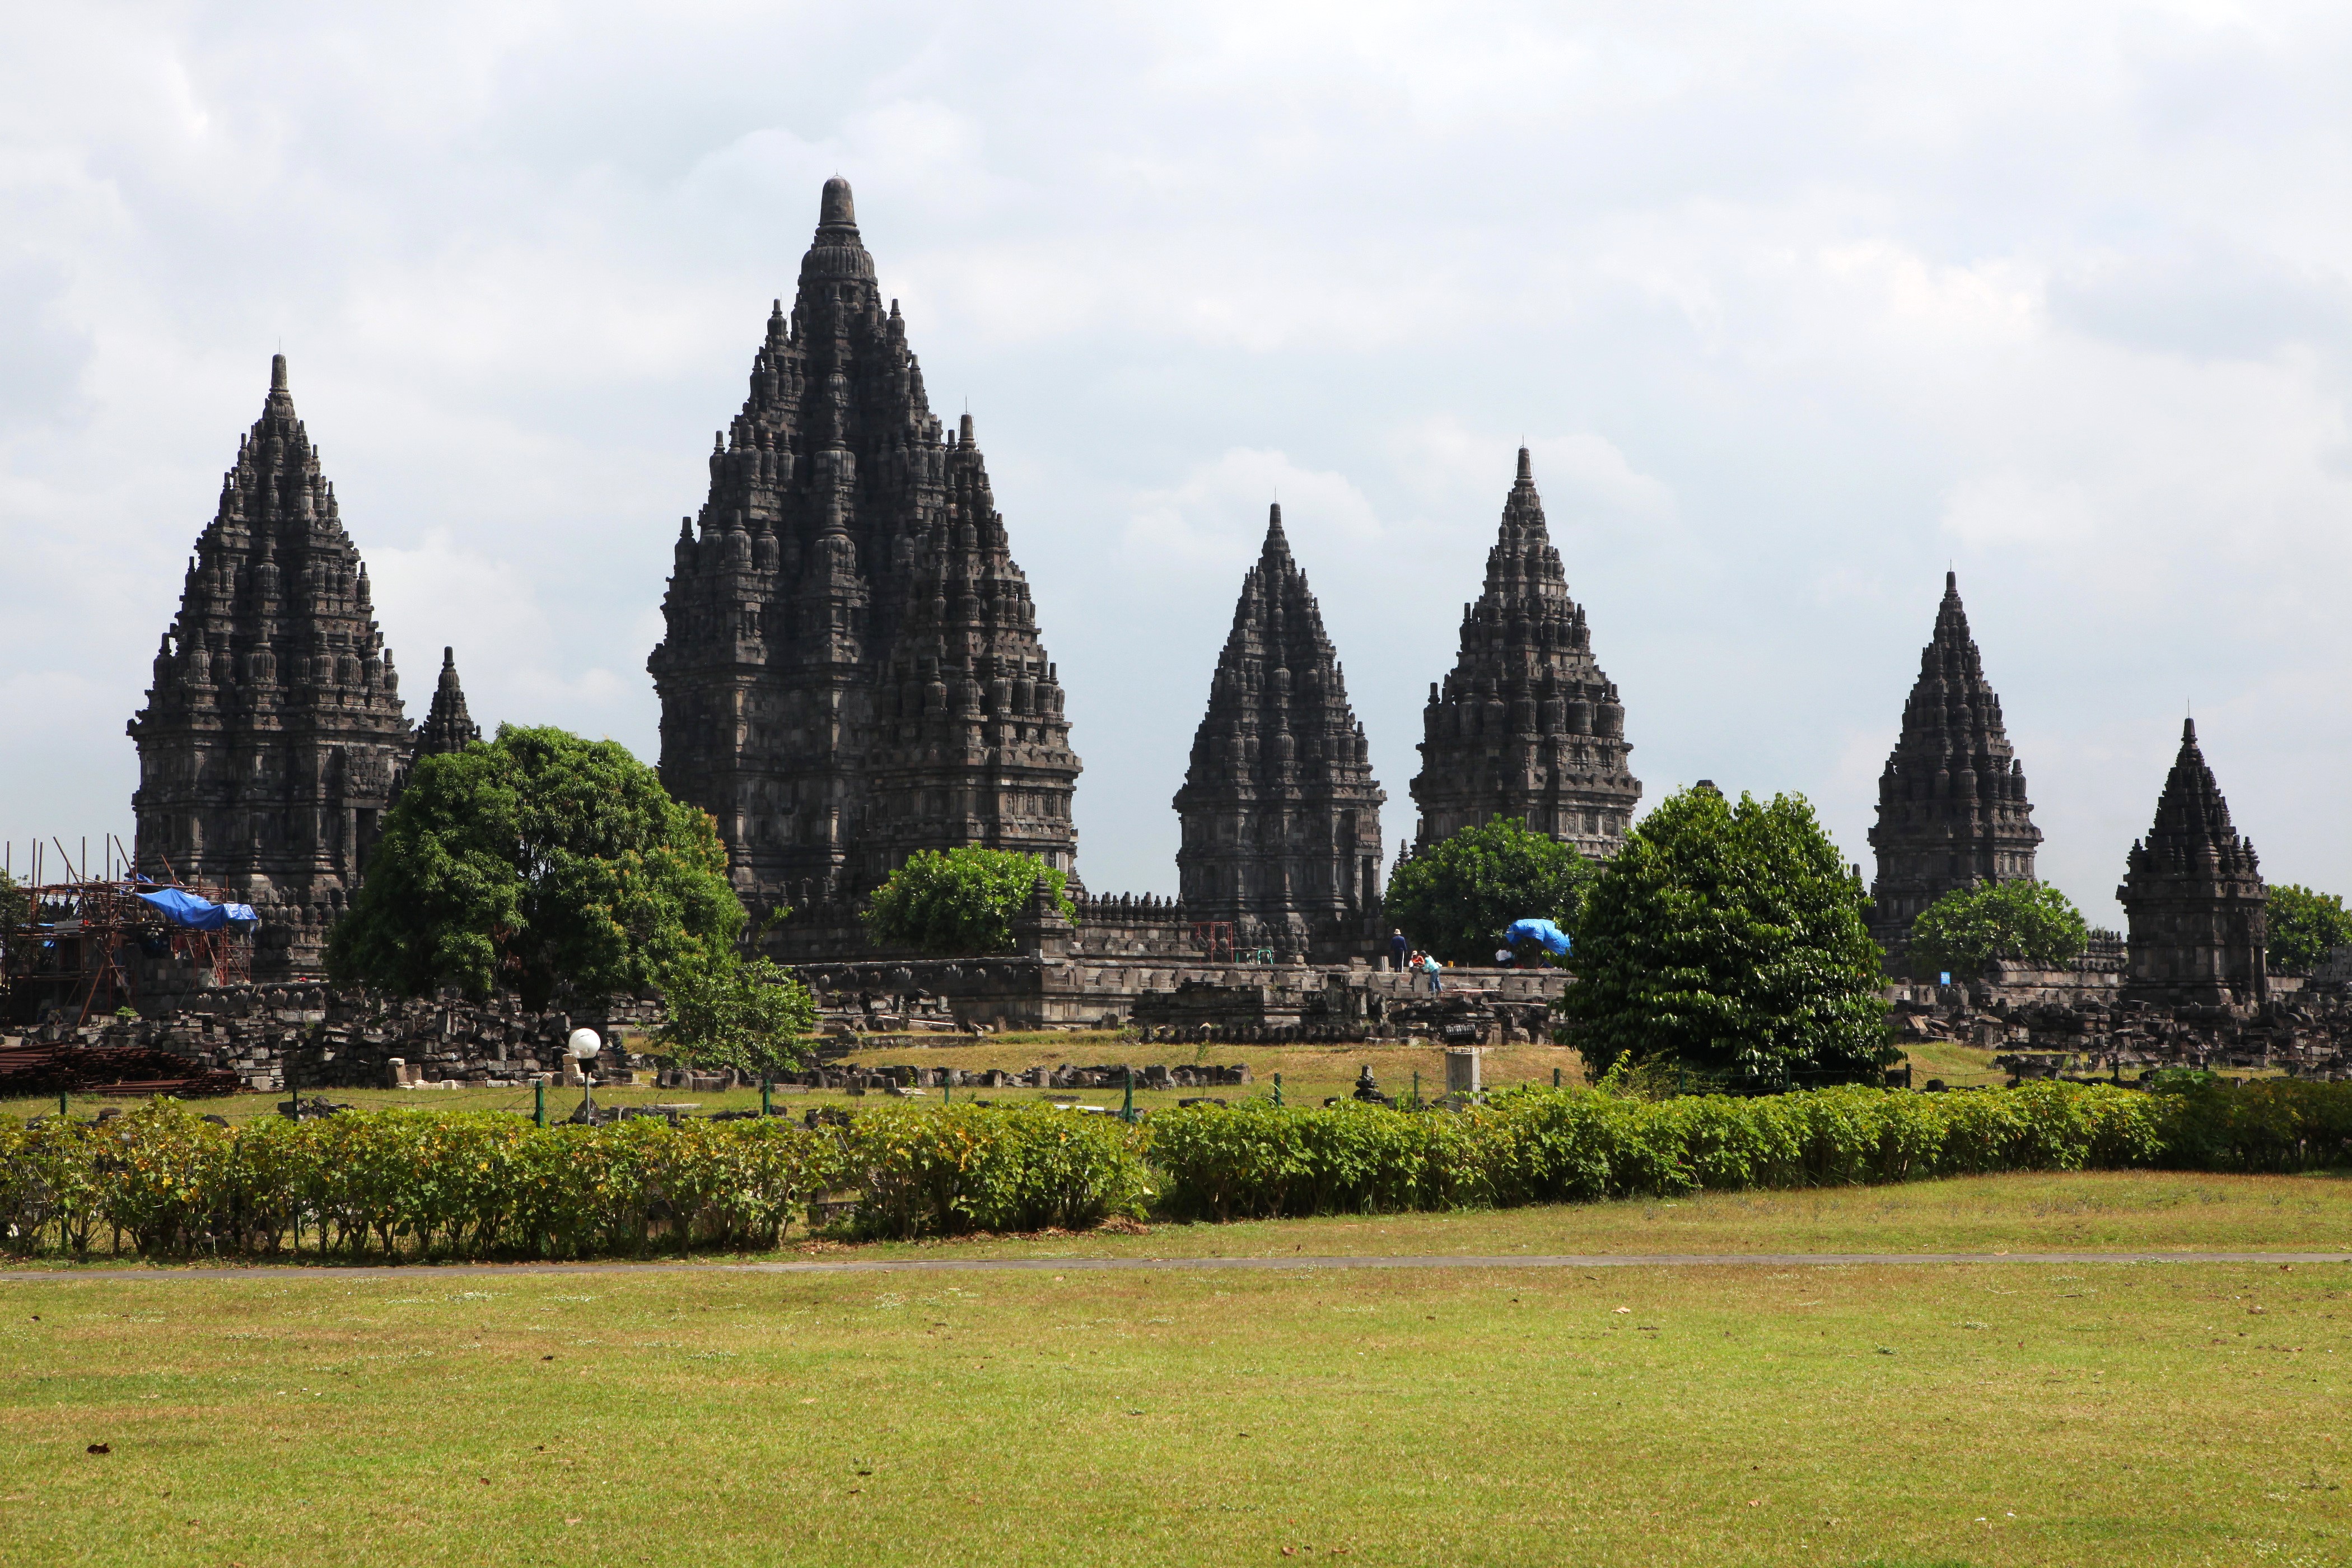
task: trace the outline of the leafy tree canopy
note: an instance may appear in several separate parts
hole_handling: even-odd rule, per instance
[[[501,726],[493,741],[421,760],[386,818],[359,896],[330,938],[329,968],[337,978],[418,995],[454,984],[478,996],[510,985],[534,1008],[544,1006],[562,983],[586,995],[646,987],[680,962],[730,950],[746,917],[725,875],[726,859],[710,816],[670,798],[654,772],[613,741],[593,742],[558,729]]]
[[[1029,900],[1037,879],[1044,877],[1064,918],[1076,920],[1076,908],[1066,893],[1067,876],[1034,855],[968,846],[944,852],[919,851],[899,867],[874,894],[864,918],[870,932],[878,942],[919,948],[946,957],[1007,952],[1013,945],[1012,921]]]
[[[31,896],[29,890],[4,870],[0,870],[0,931],[8,927],[24,923],[30,916]]]
[[[1585,894],[1571,965],[1579,977],[1558,1005],[1593,1072],[1605,1072],[1624,1058],[1676,1061],[1705,1068],[1766,1073],[1786,1068],[1860,1076],[1894,1058],[1885,1029],[1881,954],[1864,927],[1862,887],[1801,795],[1777,795],[1767,804],[1744,794],[1736,806],[1709,787],[1679,792],[1645,818]]]
[[[1916,918],[1909,940],[1909,964],[1915,973],[1948,972],[1959,976],[1975,975],[1994,961],[2013,962],[2048,969],[2068,963],[2082,953],[2089,937],[2085,919],[2060,889],[2043,882],[2011,880],[1948,890]]]
[[[668,967],[661,976],[667,1020],[653,1032],[657,1052],[691,1068],[730,1068],[764,1077],[797,1065],[802,1060],[819,1012],[814,995],[793,975],[765,956],[746,961],[733,952],[698,949]]]
[[[1384,900],[1385,915],[1417,945],[1449,963],[1491,963],[1506,928],[1520,919],[1550,919],[1572,931],[1581,891],[1596,874],[1591,863],[1574,847],[1528,828],[1521,819],[1497,816],[1484,825],[1466,827],[1406,859],[1391,879]]]
[[[2352,911],[2347,911],[2341,896],[2320,893],[2301,884],[2281,884],[2268,888],[2267,920],[2269,962],[2273,968],[2305,973],[2316,967],[2335,947],[2352,943]]]

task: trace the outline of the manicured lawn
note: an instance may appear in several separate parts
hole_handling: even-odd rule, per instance
[[[1940,1079],[1951,1089],[2006,1084],[2011,1080],[2008,1070],[1993,1067],[1993,1058],[2000,1053],[1989,1048],[1946,1041],[1926,1041],[1906,1045],[1906,1063],[1912,1068],[1914,1087],[1923,1089],[1930,1079]]]
[[[797,1276],[689,1273],[135,1280],[110,1269],[0,1286],[0,1561],[101,1563],[1278,1563],[1311,1558],[1409,1563],[2339,1563],[2352,1530],[2352,1466],[2344,1443],[2352,1266],[1992,1264],[1963,1266]],[[1964,1237],[2137,1245],[2158,1230],[2203,1247],[2344,1245],[2349,1184],[2312,1178],[2011,1177],[1892,1189],[1458,1216],[1184,1229],[1028,1244],[1169,1252],[1221,1237],[1234,1251],[1578,1250],[1652,1236],[1735,1237],[1756,1248],[1947,1247]]]

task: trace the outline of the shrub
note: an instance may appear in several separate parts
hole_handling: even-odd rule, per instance
[[[901,1238],[960,1231],[1091,1227],[1113,1213],[1138,1213],[1150,1190],[1139,1130],[1123,1121],[1038,1105],[1004,1109],[951,1105],[939,1108],[891,1107],[856,1117],[846,1134],[847,1179],[860,1188],[857,1226],[864,1235]]]
[[[2089,938],[2085,919],[2059,889],[2042,882],[2016,880],[1983,883],[1946,892],[1915,919],[1909,939],[1908,964],[1916,973],[1948,972],[1963,975],[1975,974],[1995,961],[2019,962],[2047,969],[2068,963],[2082,953]]]
[[[1801,795],[1728,803],[1710,786],[1679,792],[1643,819],[1584,896],[1572,965],[1580,980],[1555,1005],[1589,1064],[1603,1072],[1627,1055],[1759,1076],[1800,1069],[1812,1075],[1870,1077],[1895,1054],[1885,1035],[1882,955],[1864,925],[1861,886]]]
[[[1067,876],[1034,855],[968,846],[944,852],[919,851],[895,870],[873,895],[864,921],[876,940],[950,957],[1008,952],[1013,946],[1012,922],[1043,879],[1063,918],[1075,921],[1076,910],[1066,893]]]
[[[1572,931],[1583,888],[1595,875],[1591,863],[1571,846],[1528,828],[1522,819],[1496,817],[1484,825],[1466,827],[1411,857],[1398,867],[1383,897],[1386,917],[1420,946],[1445,962],[1475,965],[1491,964],[1507,929],[1520,919],[1549,919]]]
[[[2323,962],[2335,948],[2352,942],[2352,911],[2347,911],[2341,896],[2321,893],[2297,883],[2273,885],[2268,890],[2266,914],[2268,958],[2273,968],[2292,973],[2308,973]]]
[[[262,1255],[282,1249],[299,1230],[320,1250],[350,1256],[583,1256],[646,1250],[658,1239],[675,1246],[770,1247],[813,1197],[842,1186],[845,1168],[836,1139],[776,1120],[680,1124],[646,1117],[593,1128],[541,1128],[513,1114],[413,1110],[343,1113],[299,1122],[263,1117],[230,1129],[205,1121],[176,1101],[158,1100],[105,1123],[0,1121],[0,1236],[20,1252],[46,1244],[84,1252],[102,1225],[144,1253]]]
[[[669,796],[656,773],[614,742],[592,742],[557,729],[501,726],[495,740],[421,760],[387,816],[359,894],[330,936],[329,964],[337,978],[416,995],[455,983],[476,996],[511,984],[536,1011],[562,983],[587,994],[641,989],[690,952],[730,950],[744,921],[712,817]]]
[[[2057,1083],[1941,1095],[1847,1086],[1746,1100],[1717,1095],[1650,1100],[1581,1089],[1512,1089],[1457,1113],[1408,1112],[1347,1102],[1326,1109],[1278,1107],[1265,1100],[1160,1110],[1138,1125],[1045,1107],[889,1106],[818,1131],[777,1119],[541,1128],[511,1114],[391,1110],[223,1127],[161,1100],[105,1123],[0,1119],[0,1236],[11,1250],[89,1251],[102,1235],[143,1254],[262,1256],[282,1250],[297,1231],[331,1256],[576,1258],[695,1247],[771,1247],[813,1199],[847,1189],[859,1194],[858,1229],[877,1237],[1087,1226],[1151,1203],[1174,1216],[1221,1219],[1503,1206],[1726,1190],[1890,1183],[1942,1175],[2144,1167],[2287,1173],[2352,1164],[2352,1084],[2277,1080],[2197,1083],[2166,1094]]]
[[[1216,1219],[1569,1202],[1712,1190],[1884,1183],[1980,1172],[2142,1166],[2157,1163],[2168,1147],[2162,1131],[2171,1100],[2105,1086],[2042,1085],[1938,1096],[1851,1086],[1748,1100],[1705,1095],[1656,1100],[1577,1089],[1520,1089],[1500,1092],[1458,1115],[1406,1113],[1347,1104],[1326,1109],[1278,1108],[1258,1100],[1230,1109],[1191,1106],[1149,1118],[1152,1159],[1167,1174],[1166,1208],[1179,1215]],[[2315,1114],[2306,1096],[2299,1114]]]
[[[764,1077],[799,1063],[819,1011],[814,997],[798,979],[764,956],[747,961],[732,952],[701,952],[673,963],[661,976],[667,1019],[653,1032],[656,1052],[690,1067],[722,1068]]]

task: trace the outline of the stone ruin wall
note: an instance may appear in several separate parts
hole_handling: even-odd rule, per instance
[[[2011,972],[2011,984],[1897,988],[1891,1017],[1898,1045],[1948,1040],[1997,1051],[1997,1064],[2021,1077],[2105,1076],[2114,1079],[2157,1068],[2189,1067],[2211,1069],[2275,1069],[2295,1077],[2341,1079],[2352,1075],[2352,990],[2340,982],[2304,984],[2296,977],[2273,977],[2273,995],[2261,1005],[2158,1005],[2124,998],[2120,985],[2065,984],[2061,972]]]
[[[26,1036],[28,1040],[97,1046],[137,1045],[169,1050],[206,1068],[236,1072],[252,1089],[284,1090],[289,1061],[299,1089],[396,1087],[400,1081],[526,1086],[537,1076],[562,1079],[572,1069],[563,1049],[573,1028],[593,1027],[607,1043],[595,1070],[601,1079],[614,1079],[655,1065],[630,1046],[662,1016],[658,999],[641,995],[531,1013],[510,993],[478,1005],[453,994],[432,999],[386,997],[377,993],[292,983],[186,992],[149,1017],[73,1026],[55,1018]]]
[[[1421,1038],[1498,1045],[1549,1037],[1548,1008],[1569,980],[1562,971],[1456,969],[1444,972],[1446,991],[1432,997],[1420,979],[1358,963],[1329,965],[1208,964],[1181,959],[1080,952],[1064,958],[1037,955],[801,965],[795,971],[820,1001],[825,1030],[837,1036],[886,1036],[947,1043],[967,1030],[1132,1027],[1139,1039],[1158,1043],[1273,1044]]]
[[[1570,981],[1560,970],[1445,970],[1444,993],[1430,996],[1422,979],[1368,964],[1207,964],[1179,955],[1077,953],[957,960],[908,959],[800,965],[823,1010],[819,1068],[794,1080],[829,1088],[1075,1086],[951,1068],[855,1069],[823,1063],[851,1049],[951,1044],[1009,1029],[1129,1028],[1136,1044],[1263,1045],[1426,1040],[1433,1044],[1499,1046],[1550,1038],[1549,1007]],[[609,1042],[597,1076],[607,1080],[657,1068],[636,1046],[662,1012],[653,994],[529,1011],[510,994],[478,1005],[454,995],[422,1000],[298,984],[182,989],[138,1020],[43,1025],[27,1040],[162,1047],[205,1068],[233,1071],[256,1089],[283,1090],[288,1060],[301,1089],[391,1087],[396,1080],[526,1086],[535,1078],[565,1076],[564,1043],[574,1027],[593,1027]],[[1887,991],[1897,1043],[1951,1040],[1999,1051],[2025,1076],[2116,1076],[2163,1066],[2282,1070],[2305,1077],[2345,1078],[2352,1068],[2352,952],[2308,979],[2274,975],[2273,999],[2260,1007],[2153,1006],[2123,998],[2119,960],[2095,952],[2070,969],[2044,971],[2001,965],[1968,985],[1892,984]],[[721,1087],[673,1070],[661,1075],[684,1088]],[[1208,1087],[1234,1079],[1202,1078],[1168,1087]],[[1139,946],[1152,926],[1139,917]]]

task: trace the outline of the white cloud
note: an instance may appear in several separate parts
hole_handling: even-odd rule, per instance
[[[0,650],[0,818],[23,826],[127,814],[128,717],[195,536],[281,340],[421,713],[439,645],[455,642],[478,716],[565,722],[652,752],[655,711],[644,670],[677,516],[698,503],[709,433],[733,412],[769,299],[789,294],[824,176],[843,173],[942,412],[970,399],[1078,723],[1085,861],[1097,886],[1168,887],[1175,780],[1237,583],[1274,495],[1321,599],[1401,827],[1423,691],[1445,668],[1523,439],[1654,798],[1695,776],[1807,791],[1859,858],[1875,779],[1948,563],[1956,566],[2049,831],[2043,866],[2099,914],[2193,697],[2222,781],[2272,866],[2352,889],[2334,804],[2352,644],[2334,588],[2352,564],[2350,100],[2352,21],[2336,7],[2008,3],[1957,9],[1203,5],[1179,14],[1055,5],[986,14],[893,3],[825,13],[762,5],[58,6],[14,19],[0,80],[0,552],[12,578],[11,635]]]

